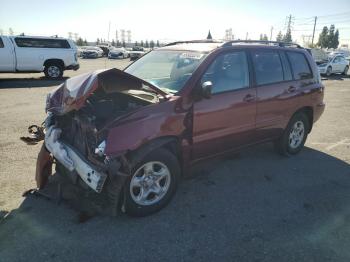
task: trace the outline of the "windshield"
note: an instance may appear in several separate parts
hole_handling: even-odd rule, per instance
[[[128,67],[125,71],[126,72],[142,79],[152,84],[168,93],[176,93],[182,89],[189,78],[206,56],[204,53],[189,51],[153,51],[144,56]]]

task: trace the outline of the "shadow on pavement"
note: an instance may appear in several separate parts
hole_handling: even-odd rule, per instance
[[[16,88],[20,88],[45,87],[54,86],[58,85],[62,83],[69,78],[67,77],[63,77],[62,79],[58,80],[49,80],[44,77],[39,77],[41,78],[6,78],[4,79],[0,78],[0,89]]]
[[[344,81],[344,79],[349,79],[350,77],[350,75],[334,74],[332,74],[332,75],[328,77],[324,76],[322,76],[322,80],[324,81],[325,80],[335,80]]]
[[[95,217],[82,224],[78,222],[78,213],[64,204],[58,205],[50,201],[32,197],[26,198],[18,209],[11,211],[0,223],[0,256],[3,261],[31,260],[42,261],[166,261],[335,261],[350,261],[349,239],[350,227],[350,166],[346,162],[311,148],[306,148],[297,156],[286,158],[274,154],[271,145],[262,145],[225,158],[210,160],[195,167],[193,175],[182,182],[174,199],[167,207],[157,214],[143,218],[131,218],[125,215],[114,218],[110,217]]]

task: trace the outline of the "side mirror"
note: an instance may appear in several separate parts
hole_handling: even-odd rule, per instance
[[[206,99],[210,99],[212,94],[211,91],[212,93],[212,87],[213,85],[211,81],[207,81],[203,83],[201,87],[201,96]]]

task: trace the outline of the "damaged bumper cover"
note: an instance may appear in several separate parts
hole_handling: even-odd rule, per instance
[[[88,162],[85,158],[78,153],[72,147],[60,140],[59,140],[62,130],[54,126],[50,126],[47,130],[45,137],[45,145],[47,149],[54,157],[58,161],[66,168],[70,171],[76,171],[83,181],[91,188],[96,192],[100,193],[107,178],[107,174],[99,170]]]

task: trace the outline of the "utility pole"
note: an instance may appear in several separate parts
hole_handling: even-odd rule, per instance
[[[314,24],[312,38],[312,47],[314,42],[314,41],[315,27],[316,29],[317,16],[315,16]]]
[[[271,27],[270,36],[270,41],[272,41],[272,39],[273,29],[274,29],[272,25]]]
[[[111,22],[109,20],[108,32],[108,34],[107,41],[109,45],[109,40],[110,32]]]

